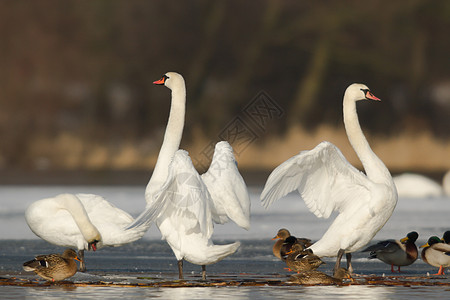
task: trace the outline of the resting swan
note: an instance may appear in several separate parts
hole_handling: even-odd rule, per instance
[[[367,99],[372,100],[380,100],[372,94],[366,85],[360,84],[352,84],[345,91],[343,102],[344,125],[350,142],[363,165],[367,176],[352,166],[344,157],[337,147],[326,141],[321,143],[310,151],[303,151],[283,163],[274,170],[269,177],[261,195],[262,205],[267,208],[271,203],[297,189],[307,206],[317,217],[328,218],[334,210],[339,213],[321,239],[309,247],[318,257],[330,257],[337,256],[335,271],[339,268],[342,255],[346,252],[348,268],[351,273],[351,253],[360,249],[370,242],[375,235],[384,225],[392,214],[397,202],[397,192],[390,173],[381,160],[374,154],[362,132],[358,119],[356,109],[356,101]]]
[[[147,222],[155,221],[163,237],[171,247],[178,261],[179,279],[183,278],[182,268],[184,260],[202,266],[202,278],[206,278],[206,265],[217,262],[235,252],[239,246],[239,242],[226,245],[214,245],[211,239],[213,231],[213,222],[224,223],[231,219],[242,228],[249,229],[250,201],[245,183],[238,170],[231,146],[226,142],[217,142],[211,165],[207,172],[201,176],[196,171],[187,152],[183,150],[178,150],[182,135],[184,124],[186,94],[184,78],[179,74],[174,72],[168,72],[159,80],[153,83],[160,85],[164,85],[172,90],[172,100],[169,118],[163,142],[154,171],[146,189],[147,210],[153,211],[157,207],[163,205],[158,216],[154,218],[143,215],[137,219],[129,228],[133,228]]]
[[[134,218],[124,211],[116,207],[100,196],[91,194],[60,194],[55,197],[39,200],[33,203],[26,209],[25,216],[27,224],[36,235],[50,243],[65,247],[77,248],[79,251],[78,256],[80,259],[80,270],[85,272],[84,254],[84,250],[94,250],[106,246],[120,246],[140,239],[148,229],[151,223],[146,223],[132,229],[125,229],[125,227],[133,222]]]
[[[444,190],[442,186],[438,183],[432,179],[422,175],[413,173],[404,173],[393,177],[394,182],[397,189],[398,195],[400,198],[405,197],[415,197],[419,198],[434,197],[440,197],[445,195]]]

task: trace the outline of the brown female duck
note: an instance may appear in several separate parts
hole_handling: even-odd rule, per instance
[[[295,283],[307,285],[325,285],[342,284],[343,279],[352,279],[347,269],[343,268],[339,268],[333,276],[330,276],[322,272],[314,270],[307,271],[291,276],[289,281]]]
[[[398,272],[401,272],[400,267],[410,265],[415,262],[418,257],[418,250],[415,243],[418,237],[418,233],[414,231],[409,233],[408,233],[406,237],[399,240],[393,240],[393,239],[381,241],[362,250],[364,252],[370,251],[369,259],[377,258],[382,261],[386,263],[391,265],[391,272],[395,273],[394,266],[398,266]]]
[[[299,244],[294,244],[291,249],[291,251],[287,253],[288,255],[286,262],[288,268],[292,271],[300,272],[317,269],[320,265],[324,263],[319,257],[313,254],[311,250],[307,249],[303,249],[303,247]]]
[[[74,260],[80,261],[77,256],[76,252],[72,249],[66,249],[62,255],[57,254],[41,255],[35,257],[35,259],[28,261],[23,264],[23,269],[26,271],[34,271],[38,275],[43,278],[50,281],[60,281],[70,277],[74,275],[77,271],[77,265]]]

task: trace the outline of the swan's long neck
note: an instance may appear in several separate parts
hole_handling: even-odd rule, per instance
[[[101,235],[97,229],[92,223],[83,205],[79,199],[75,195],[69,194],[63,194],[58,196],[58,202],[61,209],[65,209],[71,214],[81,233],[86,241],[90,242],[95,239],[97,240],[101,240]]]
[[[172,88],[172,96],[171,107],[168,122],[165,133],[164,138],[152,176],[146,188],[146,198],[148,203],[149,201],[148,195],[158,191],[159,189],[166,180],[168,175],[169,165],[175,153],[178,149],[181,141],[185,117],[185,111],[186,91],[184,82],[181,82],[180,84]]]
[[[343,107],[344,123],[348,138],[359,159],[360,159],[362,163],[368,178],[376,182],[386,182],[386,179],[392,180],[389,171],[382,161],[380,160],[372,150],[362,131],[358,118],[356,108],[356,101],[346,95],[344,96]]]

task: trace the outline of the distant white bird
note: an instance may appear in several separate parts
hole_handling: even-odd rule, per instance
[[[443,178],[443,183],[442,183],[444,191],[445,194],[450,197],[450,170],[448,171],[447,171]]]
[[[160,214],[155,218],[143,214],[128,228],[132,228],[155,220],[163,238],[168,242],[178,261],[179,279],[183,278],[183,259],[195,264],[202,265],[202,278],[206,278],[205,266],[216,262],[235,252],[239,246],[239,242],[226,245],[214,245],[211,239],[213,231],[213,222],[222,223],[232,220],[241,227],[248,229],[250,225],[250,202],[248,192],[244,181],[237,168],[231,146],[226,142],[217,143],[211,165],[207,172],[200,177],[186,151],[178,150],[182,135],[184,124],[186,93],[184,79],[179,73],[168,72],[159,80],[153,83],[163,85],[172,90],[172,101],[169,118],[163,142],[154,171],[146,189],[147,208],[152,212],[155,206],[162,206]]]
[[[79,250],[78,256],[80,259],[80,270],[85,272],[84,250],[94,250],[106,246],[120,246],[140,239],[148,229],[151,223],[147,223],[130,229],[124,229],[134,221],[134,218],[124,211],[116,207],[100,196],[91,194],[61,194],[51,198],[43,199],[32,203],[26,210],[25,215],[26,221],[31,230],[38,236],[50,243],[61,246],[76,248]],[[146,216],[150,215],[156,211],[146,211]]]
[[[439,197],[444,195],[444,191],[442,187],[435,181],[425,176],[418,174],[409,173],[405,173],[400,175],[394,176],[393,179],[397,189],[399,197],[415,197],[419,198],[430,197]]]
[[[356,101],[367,99],[372,100],[380,100],[370,92],[366,85],[360,84],[352,84],[345,91],[343,102],[344,125],[350,142],[363,165],[367,176],[352,166],[344,157],[337,147],[328,142],[323,142],[310,151],[303,151],[283,163],[272,172],[267,181],[261,196],[263,206],[267,208],[271,203],[297,189],[307,206],[317,217],[328,218],[334,210],[339,213],[322,238],[309,247],[318,257],[331,256],[337,256],[335,271],[339,269],[342,256],[346,252],[348,268],[351,273],[351,253],[360,249],[370,242],[375,235],[384,225],[392,214],[397,202],[397,193],[391,176],[387,168],[371,149],[361,129],[356,112]]]

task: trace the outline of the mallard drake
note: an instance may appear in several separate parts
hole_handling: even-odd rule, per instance
[[[296,243],[301,244],[304,249],[312,245],[311,240],[306,238],[296,238],[295,236],[291,236],[290,232],[287,229],[283,228],[278,231],[277,235],[271,240],[279,240],[274,244],[273,249],[273,255],[284,261],[285,261],[286,257],[286,253],[290,251],[291,246]]]
[[[450,231],[445,231],[447,232],[444,232],[443,236],[442,241],[447,244],[450,244]]]
[[[369,255],[369,259],[377,258],[382,261],[386,263],[391,265],[391,272],[395,273],[394,266],[398,266],[398,272],[401,272],[400,267],[410,265],[415,262],[418,257],[418,251],[415,242],[418,237],[418,233],[414,231],[407,234],[408,235],[400,240],[393,240],[393,239],[381,241],[362,250],[364,252],[371,251]]]
[[[334,273],[333,277],[326,274],[322,272],[314,270],[307,271],[291,276],[289,281],[296,283],[308,285],[320,285],[341,284],[344,279],[352,279],[347,269],[341,267]]]
[[[288,268],[292,271],[300,272],[317,269],[320,265],[324,263],[318,256],[314,255],[310,249],[305,249],[299,244],[294,244],[291,249],[291,251],[287,253],[288,255],[286,262]]]
[[[419,248],[423,248],[421,255],[423,261],[431,265],[439,268],[438,273],[432,275],[444,275],[444,269],[450,266],[450,245],[442,242],[440,238],[436,236],[433,236],[428,239],[428,242]]]
[[[282,244],[280,248],[279,254],[281,258],[282,261],[286,261],[287,257],[288,257],[288,253],[290,253],[292,249],[293,245],[297,244],[300,245],[300,246],[302,250],[306,248],[303,244],[304,243],[299,243],[297,238],[293,236],[289,236],[291,237],[286,238]]]
[[[80,261],[77,256],[77,253],[72,249],[66,249],[62,255],[57,254],[41,255],[35,257],[35,259],[28,261],[23,264],[23,269],[26,271],[34,271],[38,275],[43,278],[50,281],[60,281],[70,277],[74,275],[77,271],[77,265],[74,260]]]

